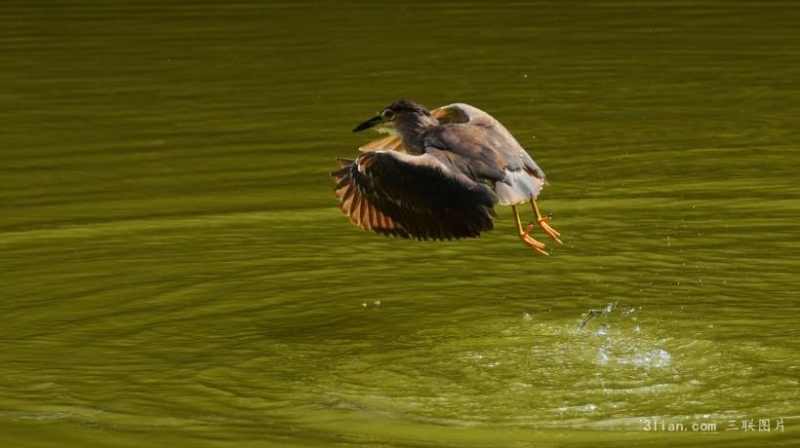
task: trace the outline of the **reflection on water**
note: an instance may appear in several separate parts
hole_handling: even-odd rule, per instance
[[[791,11],[777,4],[712,2],[685,4],[638,2],[573,5],[543,1],[534,6],[385,4],[156,4],[5,5],[0,16],[0,73],[3,123],[0,192],[0,277],[3,350],[0,356],[0,441],[9,446],[140,446],[162,441],[177,446],[322,446],[336,444],[479,446],[571,445],[796,444],[798,419],[797,266],[800,190],[796,181],[798,36]],[[338,212],[329,177],[336,156],[355,155],[363,139],[348,130],[380,107],[403,96],[433,107],[457,101],[473,103],[502,120],[547,172],[552,183],[540,197],[565,239],[548,259],[534,257],[516,238],[510,210],[500,207],[495,230],[475,240],[435,243],[396,240],[363,233]],[[668,431],[679,422],[690,430]]]

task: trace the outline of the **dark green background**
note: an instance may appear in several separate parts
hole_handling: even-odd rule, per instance
[[[799,226],[800,14],[793,2],[526,2],[513,4],[401,2],[96,2],[3,2],[0,10],[0,444],[7,446],[402,446],[653,445],[697,444],[795,446],[799,433]],[[338,211],[328,175],[337,156],[352,157],[371,135],[351,134],[351,128],[402,96],[433,107],[463,101],[487,110],[509,128],[548,174],[551,183],[539,200],[565,238],[546,260],[519,243],[508,207],[499,208],[495,230],[476,240],[434,243],[388,239],[358,230]],[[743,421],[785,418],[784,432],[725,431]],[[647,419],[687,425],[687,432],[644,431]],[[614,311],[580,329],[582,313],[618,302]],[[717,424],[711,434],[691,432],[692,422]]]

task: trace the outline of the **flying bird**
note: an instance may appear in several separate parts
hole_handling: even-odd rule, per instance
[[[557,243],[561,244],[560,233],[548,225],[553,215],[542,216],[535,200],[546,182],[545,174],[507,129],[489,114],[468,104],[457,103],[430,110],[412,100],[400,100],[389,105],[378,114],[354,128],[353,133],[371,128],[388,135],[359,148],[363,153],[354,160],[337,158],[341,168],[331,174],[336,186],[333,191],[340,202],[340,209],[350,217],[351,222],[365,230],[395,237],[438,240],[477,237],[482,232],[492,230],[496,204],[511,205],[519,236],[523,243],[542,255],[549,256],[544,244],[530,236],[535,224]],[[525,203],[531,204],[535,219],[523,229],[518,206]]]

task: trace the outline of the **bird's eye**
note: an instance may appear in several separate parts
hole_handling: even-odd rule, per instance
[[[394,118],[394,111],[393,111],[389,109],[386,109],[381,112],[381,118],[388,120]]]

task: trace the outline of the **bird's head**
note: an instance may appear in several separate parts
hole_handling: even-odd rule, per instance
[[[355,127],[352,132],[357,132],[374,127],[379,133],[387,133],[397,135],[398,133],[402,134],[405,129],[414,128],[418,128],[437,124],[436,120],[426,108],[420,104],[410,100],[400,100],[389,105],[375,116]]]

